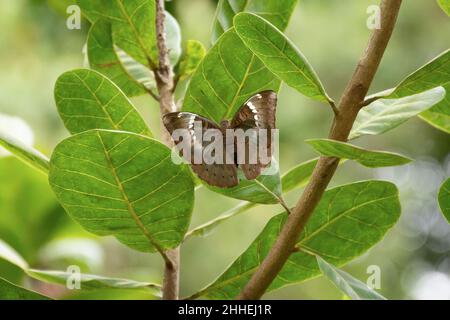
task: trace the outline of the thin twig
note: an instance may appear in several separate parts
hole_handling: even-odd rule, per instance
[[[257,270],[237,298],[242,299],[259,299],[264,293],[281,270],[294,250],[297,241],[307,222],[318,203],[335,172],[339,162],[338,158],[320,157],[310,180],[296,206],[289,216],[273,246]],[[381,29],[375,30],[362,57],[359,62],[355,71],[346,88],[339,104],[339,117],[335,117],[329,136],[331,140],[346,141],[358,113],[361,108],[360,106],[368,91],[382,58],[394,28],[402,0],[381,0]]]
[[[159,55],[159,62],[157,67],[154,71],[156,81],[159,94],[160,111],[161,117],[166,113],[171,112],[176,110],[173,93],[174,81],[173,69],[170,62],[169,53],[166,42],[166,34],[164,28],[165,15],[164,0],[156,0],[156,22],[157,44]],[[179,279],[180,257],[180,247],[167,251],[166,254],[170,259],[170,263],[165,263],[164,279],[163,284],[163,299],[168,300],[177,300],[179,295]],[[172,143],[170,135],[162,124],[162,139],[167,146],[171,146]]]

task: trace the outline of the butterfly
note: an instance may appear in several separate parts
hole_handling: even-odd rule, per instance
[[[209,147],[206,142],[199,139],[194,133],[194,123],[200,124],[203,132],[210,129],[220,130],[223,134],[231,129],[236,132],[239,128],[244,132],[257,131],[263,129],[268,136],[259,147],[262,147],[267,154],[272,155],[272,149],[273,129],[275,129],[275,117],[277,102],[277,95],[274,91],[268,90],[256,93],[241,106],[231,121],[226,120],[222,120],[219,125],[212,121],[195,113],[185,112],[176,112],[168,113],[163,116],[163,123],[170,134],[174,137],[173,133],[178,129],[186,129],[189,135],[191,150],[191,157],[187,159],[193,170],[199,178],[205,181],[210,185],[222,188],[226,188],[233,187],[239,184],[238,173],[238,166],[242,170],[246,179],[251,180],[256,179],[266,167],[270,166],[270,157],[268,161],[262,161],[260,153],[253,152],[253,160],[256,156],[256,161],[250,161],[251,153],[251,148],[249,139],[241,140],[233,139],[231,140],[223,139],[223,159],[225,160],[220,163],[195,163],[193,154],[196,149],[204,150]],[[238,159],[237,150],[246,150],[245,158]],[[182,155],[186,160],[186,154]],[[232,148],[228,149],[230,143]]]

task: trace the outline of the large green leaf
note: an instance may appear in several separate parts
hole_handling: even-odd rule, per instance
[[[185,51],[179,65],[178,75],[181,80],[183,80],[191,76],[195,71],[202,60],[206,54],[206,50],[202,43],[196,40],[188,40],[187,42]]]
[[[50,298],[35,292],[18,286],[0,277],[0,300],[50,300]]]
[[[298,0],[285,0],[281,1],[277,0],[220,0],[217,7],[217,10],[213,28],[212,42],[214,43],[222,34],[233,26],[233,19],[236,14],[240,12],[251,12],[263,17],[269,21],[282,31],[287,27],[291,15]]]
[[[147,92],[143,83],[133,78],[122,63],[115,47],[114,46],[111,32],[111,26],[110,22],[104,19],[98,19],[92,26],[89,32],[87,43],[87,49],[89,64],[91,68],[105,75],[117,85],[129,97],[141,95],[145,94]]]
[[[421,117],[432,125],[450,134],[450,50],[447,50],[437,57],[416,71],[401,82],[387,98],[399,98],[420,93],[438,86],[442,86],[446,91],[445,99],[435,105],[430,109],[422,113]]]
[[[37,150],[31,147],[17,139],[13,137],[7,132],[0,128],[0,146],[11,152],[13,154],[19,159],[25,163],[38,170],[44,173],[44,174],[48,174],[49,166],[49,161],[47,157]]]
[[[183,105],[183,111],[188,111],[196,113],[206,117],[217,123],[224,119],[228,119],[232,118],[242,104],[253,95],[261,91],[270,89],[276,91],[279,89],[280,82],[274,76],[262,63],[243,43],[237,35],[233,28],[225,33],[209,51],[194,73],[191,80],[186,93]]]
[[[105,129],[122,130],[147,135],[151,135],[150,131],[142,118],[132,104],[119,88],[110,80],[101,74],[95,71],[84,69],[76,69],[78,70],[69,71],[61,75],[58,79],[55,86],[55,98],[58,109],[66,127],[72,134],[98,128]]]
[[[273,168],[276,172],[272,174],[264,174],[264,173],[254,180],[246,180],[241,170],[238,171],[238,176],[240,181],[237,186],[230,188],[220,188],[204,184],[210,189],[216,192],[232,198],[249,201],[250,202],[264,204],[270,204],[283,203],[282,197],[281,182],[279,172],[278,163],[273,159],[271,171]]]
[[[324,276],[328,278],[333,284],[347,296],[355,300],[387,300],[382,295],[371,289],[365,284],[344,271],[340,270],[327,262],[323,259],[317,255],[317,261],[318,265]]]
[[[287,84],[306,96],[315,100],[325,102],[332,101],[325,92],[324,88],[315,72],[298,48],[279,30],[269,22],[258,16],[250,13],[239,13],[234,19],[235,28],[237,33],[249,49],[263,62],[266,67]]]
[[[59,144],[52,155],[49,178],[50,183],[59,200],[68,213],[87,230],[98,235],[113,235],[121,242],[137,250],[144,251],[160,251],[176,247],[183,239],[189,225],[194,199],[194,185],[187,165],[176,165],[171,159],[171,150],[155,140],[139,135],[123,132],[100,130],[92,130],[70,137]]]
[[[440,102],[445,96],[445,88],[439,87],[418,94],[396,99],[380,99],[363,108],[359,113],[357,117],[350,135],[350,140],[363,135],[375,135],[383,133],[396,127],[411,118],[430,108]]]
[[[364,166],[372,168],[404,165],[412,161],[412,160],[398,154],[387,152],[366,150],[347,143],[328,139],[313,139],[305,141],[323,156],[334,157],[345,159],[350,159],[356,161]]]
[[[450,16],[450,0],[437,0],[437,1],[439,5],[446,14]]]
[[[67,280],[74,279],[74,273],[67,271],[41,270],[30,268],[28,264],[25,260],[16,250],[0,239],[0,258],[18,267],[29,276],[35,279],[48,283],[64,285],[67,285]],[[78,278],[76,279],[80,281],[80,286],[82,290],[115,289],[123,289],[146,290],[156,296],[160,295],[161,286],[151,283],[134,281],[134,280],[116,278],[104,277],[90,274],[80,273]]]
[[[450,178],[448,178],[443,184],[440,189],[439,191],[438,198],[439,205],[444,216],[450,224]]]
[[[114,43],[140,63],[150,67],[157,65],[157,57],[158,53],[156,45],[155,1],[147,0],[78,0],[78,3],[85,15],[93,22],[100,18],[107,18],[111,23]]]
[[[307,224],[298,241],[299,251],[292,254],[288,261],[271,285],[269,290],[273,290],[287,285],[297,283],[319,275],[320,271],[315,256],[319,255],[325,258],[334,265],[340,266],[354,259],[365,252],[382,239],[385,234],[395,223],[398,219],[400,214],[400,206],[397,188],[391,183],[383,181],[365,181],[337,187],[326,191],[324,195]],[[287,214],[283,213],[272,218],[257,238],[243,254],[212,284],[190,298],[205,296],[215,299],[227,299],[234,298],[245,285],[263,260],[274,243],[287,218]]]

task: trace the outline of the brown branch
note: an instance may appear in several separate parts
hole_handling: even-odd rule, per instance
[[[174,76],[169,57],[169,51],[166,42],[166,34],[164,28],[165,15],[164,0],[156,0],[156,22],[157,44],[159,55],[158,67],[155,70],[155,77],[159,94],[159,98],[161,117],[166,113],[176,111],[176,106],[174,100],[173,90],[174,86]],[[166,261],[165,266],[163,286],[163,299],[168,300],[174,300],[178,299],[179,291],[179,280],[180,250],[179,247],[165,252],[170,259],[170,263]],[[167,146],[171,146],[172,143],[170,135],[165,128],[161,120],[162,139]]]
[[[296,206],[290,215],[275,243],[257,270],[237,298],[242,299],[258,299],[262,296],[284,265],[295,248],[296,242],[334,174],[338,165],[339,158],[321,157],[316,166],[309,183],[306,187]],[[381,0],[381,29],[375,30],[370,38],[367,48],[360,60],[354,73],[345,90],[338,107],[338,114],[335,118],[329,134],[330,139],[342,141],[347,141],[351,129],[378,68],[394,28],[402,0]]]

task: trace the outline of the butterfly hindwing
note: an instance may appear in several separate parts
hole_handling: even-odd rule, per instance
[[[270,161],[262,161],[259,153],[255,149],[250,150],[250,143],[249,139],[253,139],[260,149],[261,147],[268,157],[272,155],[272,129],[275,129],[275,118],[277,102],[277,94],[273,91],[268,90],[259,93],[253,96],[246,102],[242,106],[238,111],[231,122],[230,127],[236,130],[241,129],[245,132],[251,129],[255,129],[252,136],[248,139],[246,139],[244,145],[237,144],[235,148],[243,148],[245,152],[245,160],[238,164],[243,171],[246,178],[250,180],[257,178],[261,173],[264,168],[270,165]],[[266,143],[264,145],[257,138],[259,133],[267,133]],[[256,157],[256,161],[250,161],[252,155]],[[262,132],[260,129],[266,129]]]
[[[200,123],[202,128],[202,135],[207,130],[212,129],[221,130],[214,122],[195,114],[187,112],[174,112],[163,115],[163,122],[166,128],[169,132],[172,135],[176,129],[184,129],[189,135],[191,146],[191,155],[189,159],[183,155],[184,158],[190,162],[192,170],[199,176],[199,178],[211,185],[223,188],[236,186],[238,184],[237,167],[234,163],[226,162],[226,146],[223,147],[223,160],[220,164],[216,163],[208,164],[203,161],[200,163],[194,163],[194,152],[202,152],[211,142],[197,137],[194,131],[194,123]],[[234,160],[234,155],[230,155],[229,157]],[[222,143],[226,143],[224,138]]]

